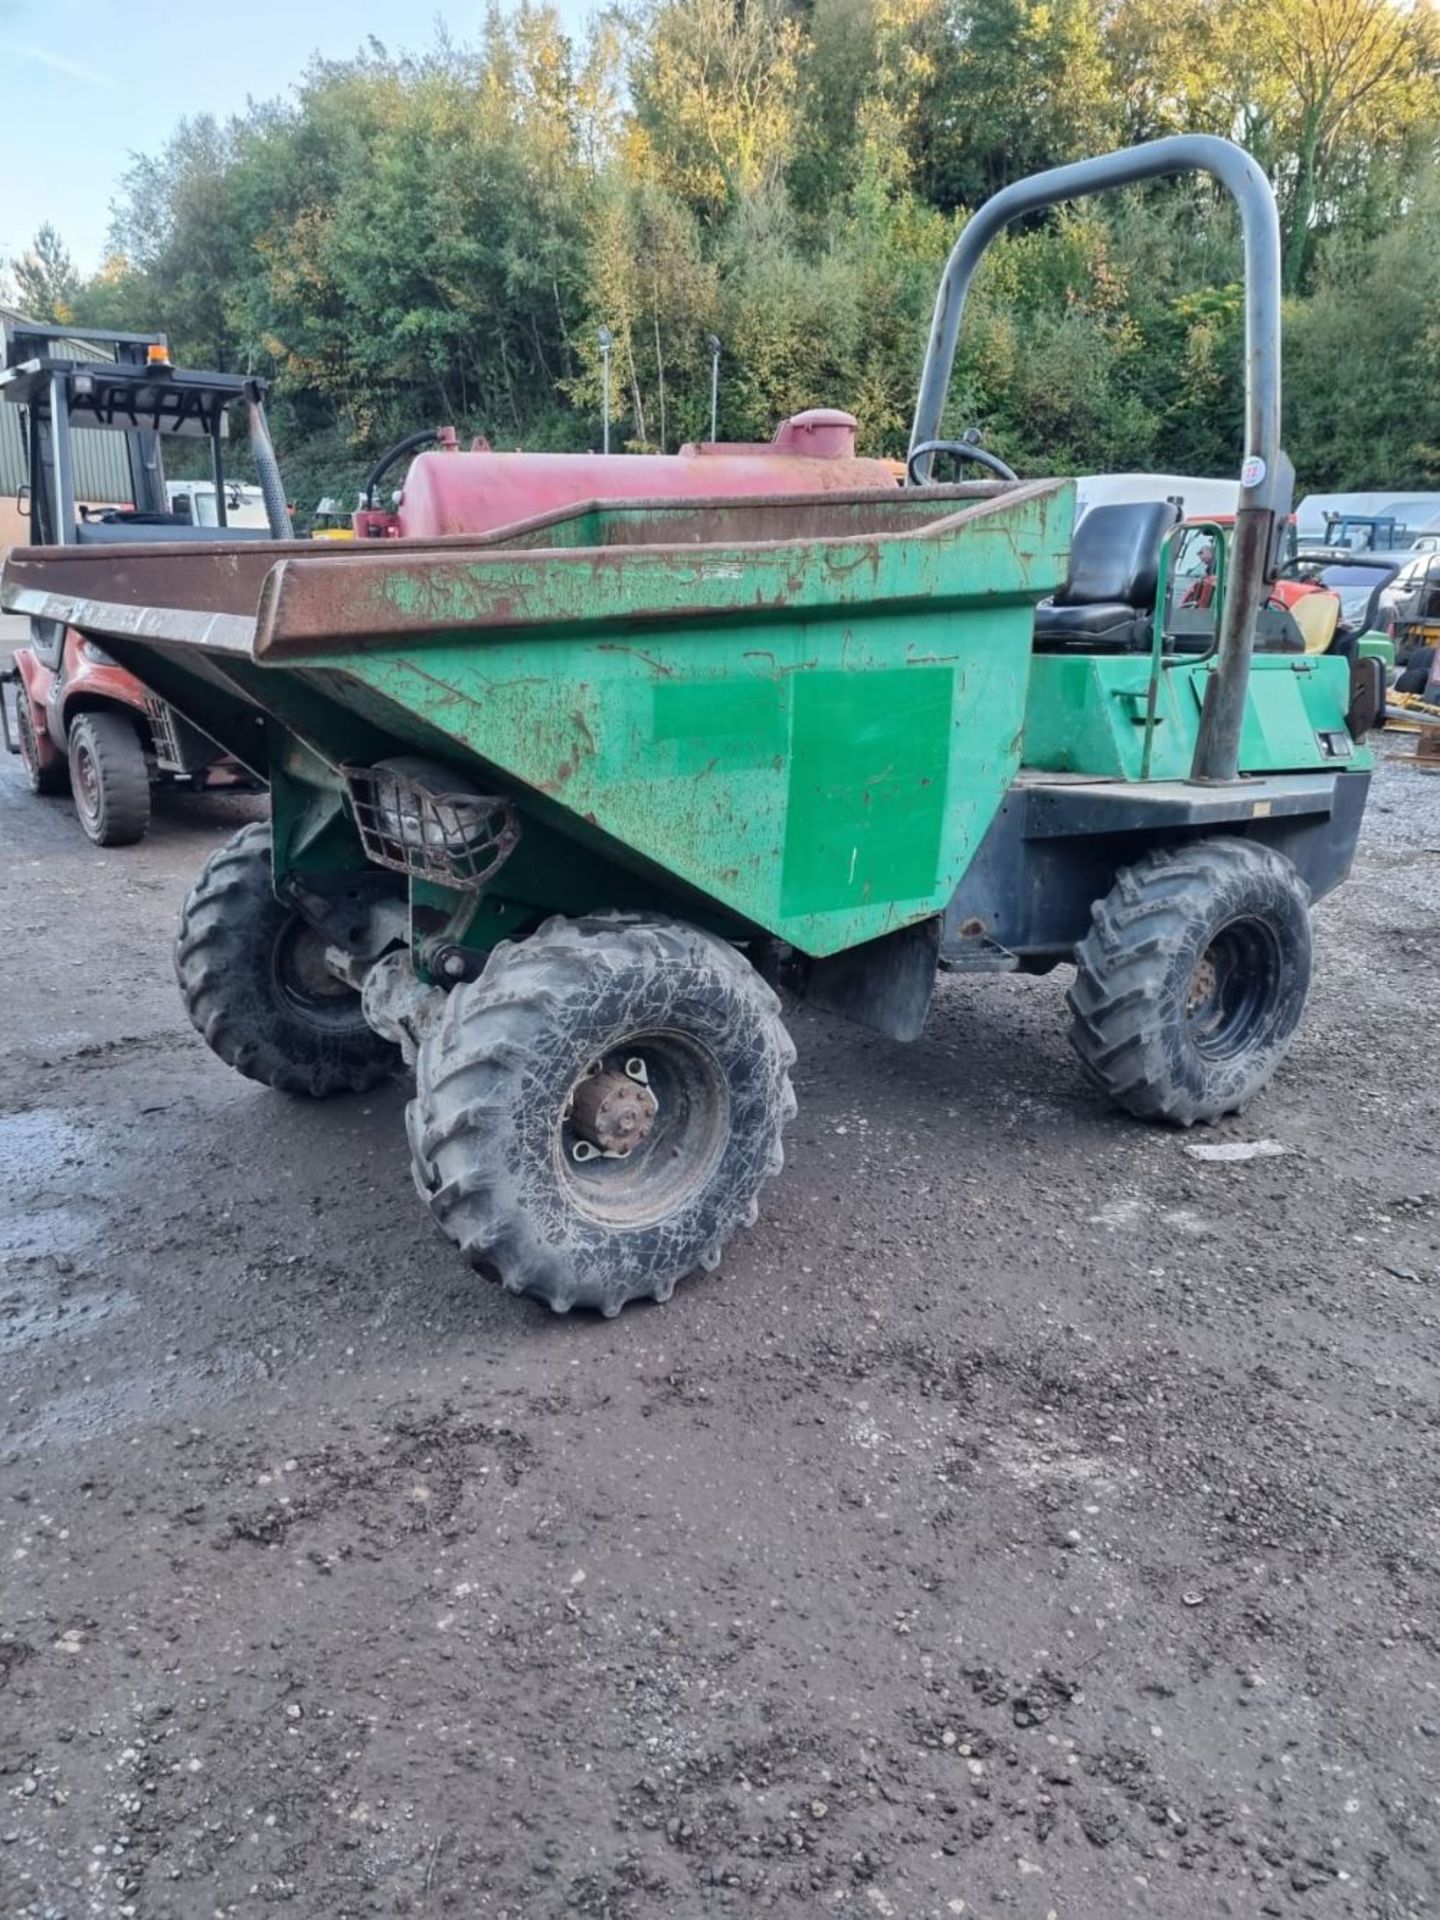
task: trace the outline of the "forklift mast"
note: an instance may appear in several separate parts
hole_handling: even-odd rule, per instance
[[[70,406],[65,373],[53,370],[44,401],[26,406],[23,435],[31,484],[31,509],[38,544],[68,544],[68,529],[58,524],[57,497],[74,498]],[[26,362],[63,359],[83,375],[88,364],[145,366],[151,347],[169,350],[165,333],[135,334],[34,323],[25,320],[3,319],[0,323],[0,365],[12,369]],[[139,426],[125,430],[131,504],[140,512],[163,513],[168,507],[159,432]],[[68,353],[69,343],[84,343],[99,349],[93,361]],[[64,493],[57,496],[57,477]]]

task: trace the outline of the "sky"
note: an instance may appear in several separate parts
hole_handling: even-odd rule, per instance
[[[374,35],[393,52],[425,50],[441,25],[460,43],[478,37],[484,3],[398,9],[392,0],[197,0],[0,0],[0,264],[24,250],[41,223],[56,227],[83,273],[102,263],[111,206],[132,154],[158,150],[179,119],[207,112],[221,118],[243,110],[248,100],[282,96],[297,82],[313,54],[346,58]],[[586,0],[558,0],[557,9],[568,28],[578,25],[592,9]]]

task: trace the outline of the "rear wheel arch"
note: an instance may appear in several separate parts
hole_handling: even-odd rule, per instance
[[[39,795],[59,795],[68,791],[70,775],[67,756],[50,741],[43,714],[37,725],[34,702],[22,683],[16,705],[17,742],[27,784],[31,791]]]
[[[119,699],[109,694],[81,686],[62,694],[60,717],[67,740],[73,723],[84,713],[111,713],[123,719],[132,726],[146,755],[154,755],[155,745],[148,716],[143,706]]]

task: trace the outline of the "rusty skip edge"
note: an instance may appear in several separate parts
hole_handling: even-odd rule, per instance
[[[966,499],[957,511],[902,530],[748,541],[742,545],[695,543],[506,549],[499,535],[423,551],[401,542],[333,566],[329,554],[282,560],[270,573],[261,594],[256,623],[255,657],[269,662],[390,645],[412,636],[465,632],[479,625],[497,632],[573,619],[633,625],[784,610],[803,598],[813,607],[861,602],[870,597],[865,577],[884,549],[929,545],[1034,501],[1060,500],[1069,484],[1065,479],[1022,483],[988,499]],[[517,570],[543,570],[552,583],[571,575],[570,612],[535,614],[525,596],[486,579],[486,573]],[[745,561],[767,569],[769,578],[739,596],[687,597],[685,588],[739,579]],[[651,580],[667,573],[674,589],[649,608],[624,593],[624,583],[647,561]],[[853,556],[852,568],[827,570],[822,591],[813,591],[804,557],[828,554]],[[675,508],[678,502],[604,502],[575,508],[581,512]],[[795,506],[795,495],[750,498],[747,507]],[[821,498],[874,501],[874,492]],[[507,531],[513,539],[528,523],[518,523]]]
[[[0,603],[7,603],[10,593],[28,587],[98,605],[124,605],[238,615],[253,618],[263,582],[279,558],[314,552],[312,542],[218,541],[193,544],[157,542],[138,545],[19,547],[10,551],[0,583]]]
[[[705,500],[591,501],[507,525],[488,534],[369,544],[278,542],[103,548],[16,548],[0,578],[0,608],[69,624],[83,632],[185,644],[277,663],[287,657],[381,645],[412,635],[463,631],[478,624],[501,631],[533,624],[522,607],[491,594],[475,607],[476,571],[522,562],[593,576],[598,568],[615,580],[640,558],[694,574],[704,569],[704,555],[735,551],[701,542],[613,547],[507,547],[515,539],[593,512],[726,509],[772,510],[894,501],[871,490],[837,490],[816,497],[784,495]],[[908,489],[909,501],[956,501],[957,511],[903,530],[745,542],[746,556],[846,549],[862,561],[885,545],[931,541],[1036,498],[1060,494],[1067,482],[1050,479],[1008,487],[977,499],[973,488]],[[745,600],[745,612],[782,608],[796,597],[799,574],[777,570],[772,591]],[[653,621],[725,609],[668,604],[648,614]],[[645,610],[621,606],[610,617],[630,623],[647,618]],[[859,582],[834,598],[864,598]]]
[[[202,544],[158,541],[141,545],[24,547],[12,549],[0,580],[0,604],[21,610],[15,594],[30,588],[97,609],[123,605],[151,610],[226,613],[253,619],[269,574],[279,563],[325,561],[327,578],[334,578],[332,565],[365,566],[406,557],[469,555],[522,540],[538,551],[544,530],[599,512],[664,515],[681,512],[688,518],[748,509],[756,518],[783,509],[788,517],[811,506],[820,518],[848,506],[905,501],[908,506],[954,501],[961,506],[981,496],[975,482],[960,487],[916,489],[843,489],[814,495],[718,496],[689,499],[587,500],[505,524],[483,533],[445,535],[394,542],[217,541]]]

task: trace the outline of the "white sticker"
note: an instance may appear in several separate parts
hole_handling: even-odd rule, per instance
[[[1265,479],[1267,472],[1267,464],[1263,457],[1255,453],[1247,456],[1242,467],[1241,480],[1242,488],[1251,489],[1259,486]]]

